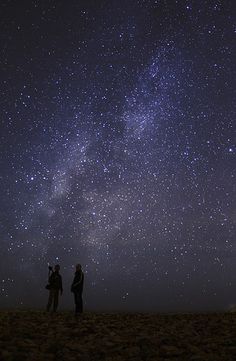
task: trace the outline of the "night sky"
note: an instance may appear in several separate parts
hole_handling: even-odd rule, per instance
[[[227,309],[236,302],[236,186],[235,59],[236,14],[234,1],[201,0],[185,1],[164,0],[58,1],[24,1],[2,0],[0,6],[1,65],[0,70],[1,113],[0,192],[1,205],[0,214],[0,307],[45,307],[48,294],[45,288],[48,264],[60,263],[65,292],[60,300],[60,308],[73,307],[73,299],[70,289],[75,263],[81,263],[85,274],[84,300],[86,310],[170,311]]]

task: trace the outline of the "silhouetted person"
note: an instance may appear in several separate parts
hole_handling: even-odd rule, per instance
[[[54,270],[50,275],[48,280],[49,286],[49,295],[47,307],[47,311],[50,311],[50,309],[53,303],[53,312],[55,312],[57,311],[59,295],[59,290],[62,296],[63,291],[62,282],[62,278],[60,274],[59,273],[60,267],[57,263],[57,265],[55,265]]]
[[[75,293],[74,294],[75,310],[75,315],[81,314],[83,311],[83,301],[82,297],[84,280],[84,275],[82,271],[82,268],[80,264],[77,264],[76,267],[76,271],[74,277],[73,282],[71,286],[71,292]]]

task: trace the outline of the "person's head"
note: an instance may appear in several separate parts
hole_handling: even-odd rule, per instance
[[[58,263],[57,266],[56,264],[54,268],[55,272],[59,272],[60,268],[60,265]]]
[[[81,264],[77,264],[76,267],[76,271],[79,272],[82,270]]]

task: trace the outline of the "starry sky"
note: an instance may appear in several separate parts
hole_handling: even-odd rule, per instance
[[[0,6],[1,65],[0,70],[1,113],[0,144],[0,220],[0,307],[44,307],[48,296],[46,289],[48,264],[60,263],[64,286],[64,294],[60,300],[60,308],[74,307],[70,287],[76,263],[81,263],[85,274],[84,301],[87,310],[117,310],[136,311],[217,310],[226,309],[236,302],[236,215],[235,158],[236,152],[235,93],[236,17],[234,1],[208,0],[118,0],[26,1],[2,0]]]

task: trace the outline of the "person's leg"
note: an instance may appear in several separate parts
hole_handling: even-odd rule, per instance
[[[58,303],[59,294],[59,290],[54,290],[54,296],[53,311],[56,312],[57,311]]]
[[[83,302],[82,293],[81,296],[81,311],[83,314],[84,309],[83,306]]]
[[[75,308],[75,314],[78,314],[79,310],[78,312],[78,293],[76,292],[74,292],[74,296]]]
[[[83,303],[82,294],[81,291],[78,295],[78,312],[81,313],[83,312]]]
[[[52,304],[53,298],[53,290],[49,290],[49,294],[47,306],[47,312],[49,312]]]

